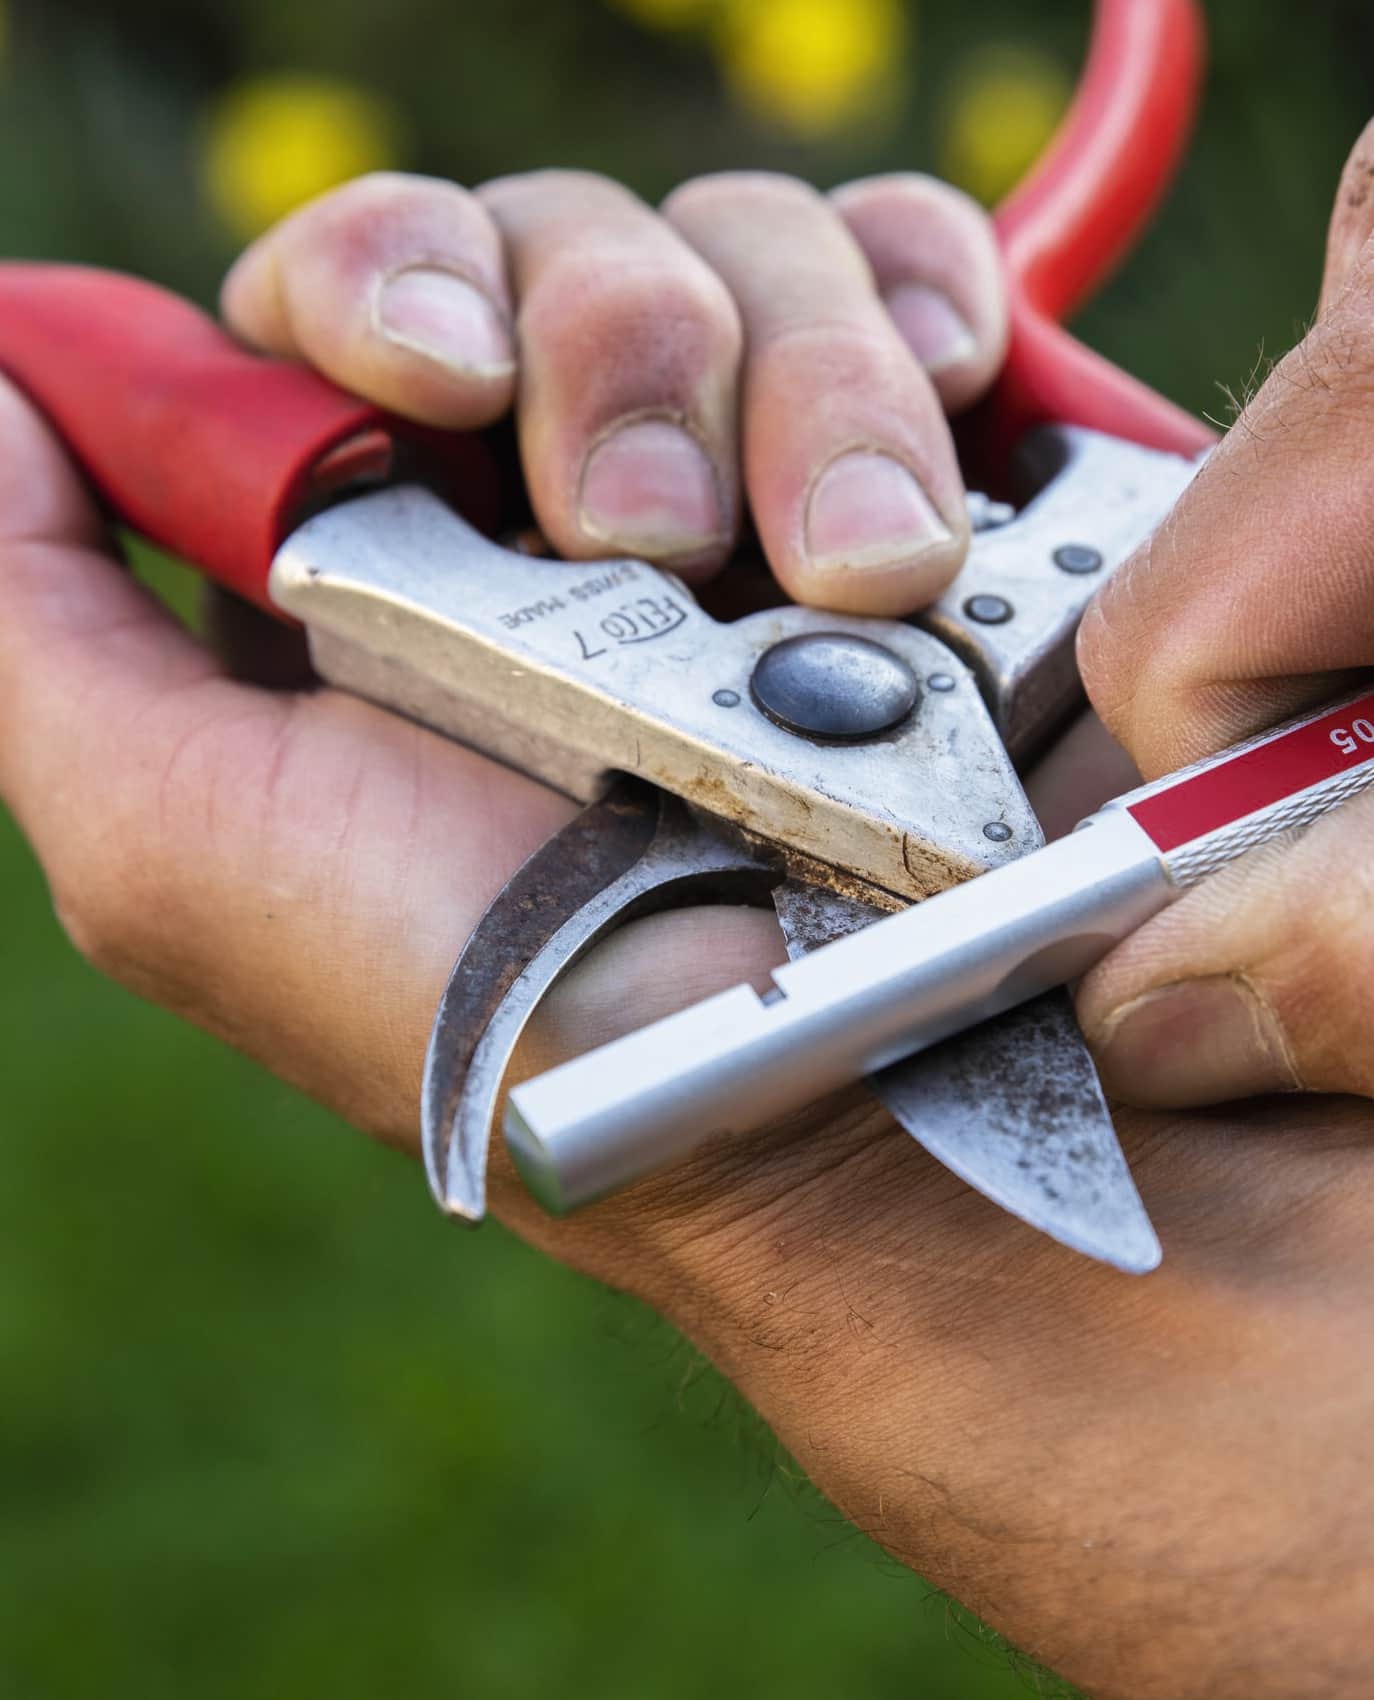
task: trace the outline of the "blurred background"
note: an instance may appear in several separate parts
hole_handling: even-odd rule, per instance
[[[295,1695],[654,1700],[703,1695],[986,1700],[1054,1687],[1016,1664],[976,1623],[889,1562],[814,1495],[722,1384],[654,1318],[530,1255],[495,1227],[461,1236],[430,1210],[420,1176],[224,1049],[97,979],[65,947],[28,851],[0,816],[0,1698]],[[139,271],[208,302],[237,247],[294,204],[359,171],[393,165],[465,180],[554,162],[612,172],[652,199],[698,171],[746,164],[791,170],[824,185],[894,166],[935,169],[992,203],[1042,146],[1072,86],[1088,21],[1079,0],[496,0],[0,0],[0,254],[84,260]],[[1374,12],[1356,1],[1213,0],[1213,66],[1202,129],[1179,189],[1138,257],[1079,321],[1086,338],[1190,407],[1226,422],[1231,401],[1300,331],[1315,299],[1324,224],[1340,162],[1374,104]]]

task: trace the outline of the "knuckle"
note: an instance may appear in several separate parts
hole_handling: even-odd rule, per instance
[[[1104,604],[1105,593],[1095,598],[1085,610],[1078,629],[1076,641],[1077,665],[1085,691],[1092,706],[1111,728],[1113,710],[1123,682],[1117,660],[1119,646],[1113,633]]]
[[[908,369],[906,361],[894,360],[895,333],[879,314],[848,315],[787,317],[757,337],[750,356],[766,374],[767,368],[806,372],[813,392],[841,396],[847,394],[861,395],[875,414],[894,399],[894,393],[910,387],[902,380]]]
[[[1089,605],[1081,620],[1076,639],[1077,664],[1088,700],[1112,734],[1140,764],[1150,753],[1142,742],[1142,728],[1173,721],[1165,705],[1176,704],[1187,693],[1188,681],[1180,676],[1169,627],[1162,625],[1152,583],[1164,575],[1153,566],[1156,538],[1152,537],[1121,565]]]
[[[846,213],[864,210],[885,210],[897,214],[914,211],[933,211],[936,215],[951,214],[963,220],[991,228],[991,219],[985,209],[969,194],[953,185],[926,173],[906,171],[877,174],[849,182],[832,191],[831,199]]]
[[[421,185],[430,187],[437,186],[436,181],[413,174],[390,170],[376,170],[363,173],[343,184],[323,199],[367,201],[407,195]]]
[[[361,175],[334,192],[334,199],[345,204],[351,202],[374,210],[411,204],[431,205],[435,203],[470,205],[473,199],[471,192],[456,181],[424,174],[377,170]]]
[[[453,181],[380,171],[355,180],[303,210],[289,234],[294,265],[287,272],[288,282],[321,264],[349,276],[369,277],[376,271],[427,259],[468,262],[486,274],[495,265],[500,246],[485,214],[471,193]]]
[[[696,217],[726,208],[747,208],[762,200],[774,211],[790,207],[809,213],[827,209],[826,198],[816,189],[799,178],[784,173],[761,170],[734,170],[702,175],[688,181],[672,192],[661,205],[664,215],[672,220],[680,216]]]
[[[604,198],[618,203],[639,207],[639,200],[630,189],[606,174],[586,169],[559,167],[549,167],[523,174],[517,179],[535,193],[574,194]]]
[[[388,220],[439,206],[446,209],[456,205],[467,206],[471,197],[458,184],[440,179],[389,171],[366,173],[325,194],[302,210],[301,222],[316,229],[348,229],[358,221]]]
[[[643,212],[643,204],[633,191],[605,174],[580,168],[548,167],[530,171],[508,174],[486,181],[476,192],[476,198],[496,214],[518,215],[527,209],[542,211],[551,207],[580,213],[588,209]]]
[[[586,366],[589,342],[618,365],[652,363],[674,367],[734,367],[741,356],[743,338],[737,310],[723,283],[705,265],[652,256],[630,244],[618,250],[587,251],[568,245],[552,256],[520,307],[521,344],[531,351],[560,365]]]
[[[1374,222],[1374,118],[1365,126],[1345,162],[1337,192],[1337,216],[1347,216],[1366,226]]]

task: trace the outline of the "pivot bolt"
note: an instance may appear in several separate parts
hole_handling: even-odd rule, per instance
[[[772,722],[797,735],[823,740],[856,741],[872,737],[896,727],[910,715],[919,700],[919,686],[910,666],[899,656],[879,642],[845,633],[820,631],[783,639],[764,652],[756,663],[750,686],[755,703]]]

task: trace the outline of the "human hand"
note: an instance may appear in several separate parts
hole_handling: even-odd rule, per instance
[[[1089,693],[1106,722],[1151,778],[1333,695],[1374,661],[1374,464],[1367,447],[1374,416],[1374,133],[1370,126],[1350,156],[1335,206],[1318,314],[1309,334],[1274,370],[1152,541],[1105,586],[1080,630],[1080,658]],[[1374,934],[1374,875],[1367,852],[1374,797],[1366,794],[1305,832],[1256,851],[1201,885],[1115,951],[1084,983],[1078,1007],[1112,1090],[1138,1104],[1160,1107],[1211,1104],[1258,1093],[1301,1089],[1374,1095],[1374,1053],[1368,1041],[1367,994]]]
[[[1198,1695],[1291,1696],[1294,1672],[1335,1671],[1321,1693],[1361,1666],[1373,1393],[1359,1373],[1373,1183],[1357,1143],[1363,1112],[1331,1104],[1247,1111],[1244,1118],[1130,1119],[1122,1129],[1167,1251],[1164,1271],[1134,1284],[1043,1241],[952,1180],[857,1093],[758,1139],[710,1148],[693,1164],[562,1224],[541,1216],[499,1165],[492,1208],[539,1245],[667,1310],[735,1379],[825,1491],[896,1554],[965,1599],[1016,1640],[1103,1695],[1177,1698],[1177,1671],[1191,1669]],[[287,696],[235,681],[110,564],[97,520],[56,446],[20,400],[6,391],[0,414],[0,786],[34,841],[76,943],[111,973],[238,1044],[374,1133],[413,1144],[423,1043],[452,955],[510,869],[567,816],[562,800],[429,733],[334,692]],[[550,1001],[526,1063],[535,1065],[766,967],[781,953],[770,916],[693,911],[626,928]],[[920,561],[893,571],[913,600],[927,581]],[[891,593],[888,569],[848,577]],[[301,349],[321,330],[307,312]]]

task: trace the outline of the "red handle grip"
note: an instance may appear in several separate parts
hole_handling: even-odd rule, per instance
[[[241,348],[193,305],[140,279],[78,267],[8,264],[0,267],[0,366],[50,418],[102,498],[118,517],[152,541],[195,563],[227,587],[269,609],[267,579],[273,555],[309,497],[326,484],[326,462],[338,472],[349,445],[377,443],[377,432],[433,440],[435,435],[396,421],[302,366],[258,357]],[[453,438],[453,455],[473,454],[471,439]]]
[[[1083,425],[1163,449],[1192,456],[1215,440],[1207,426],[1079,343],[1057,325],[1121,259],[1154,210],[1177,169],[1197,104],[1204,54],[1204,32],[1197,0],[1096,0],[1094,31],[1085,70],[1069,113],[1044,158],[995,214],[1009,277],[1012,333],[1008,359],[988,412],[992,452],[1004,452],[1032,425],[1054,421]]]

